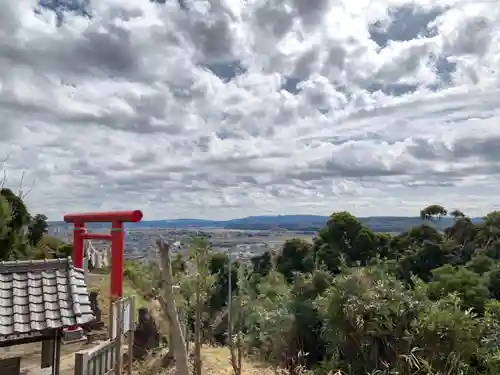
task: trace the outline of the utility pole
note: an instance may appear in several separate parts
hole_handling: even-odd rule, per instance
[[[228,251],[228,331],[228,343],[232,354],[233,352],[233,348],[232,327],[232,316],[231,312],[232,308],[232,253],[230,248]]]
[[[228,258],[228,321],[228,334],[230,353],[231,357],[230,358],[233,369],[235,375],[241,375],[241,342],[239,330],[239,326],[238,327],[238,339],[236,351],[235,350],[233,339],[233,325],[232,318],[233,320],[232,309],[232,263],[232,254],[230,251]],[[239,305],[236,312],[236,320],[238,325],[239,325],[240,313],[241,313]]]

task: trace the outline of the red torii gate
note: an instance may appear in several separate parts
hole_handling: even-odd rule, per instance
[[[75,267],[83,268],[84,264],[84,240],[89,239],[112,241],[111,278],[111,298],[123,298],[124,256],[124,222],[138,222],[142,220],[144,214],[139,210],[131,211],[101,212],[66,214],[63,221],[74,224],[73,249],[73,262]],[[85,223],[111,223],[112,227],[109,234],[103,233],[87,233]]]

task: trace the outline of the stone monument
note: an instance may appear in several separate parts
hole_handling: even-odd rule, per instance
[[[155,321],[148,309],[143,307],[138,309],[138,322],[134,334],[133,355],[135,359],[141,359],[145,357],[150,350],[158,348],[160,344],[160,335]]]
[[[96,330],[104,328],[104,323],[102,320],[102,314],[101,310],[99,306],[98,297],[98,293],[95,291],[93,291],[89,293],[89,297],[91,308],[95,317],[95,320],[90,323],[90,328],[92,329],[96,329]]]

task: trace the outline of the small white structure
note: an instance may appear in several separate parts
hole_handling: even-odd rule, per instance
[[[109,266],[109,249],[105,248],[101,250],[98,250],[93,246],[91,241],[87,240],[86,242],[85,255],[85,267],[87,271],[89,264],[94,268],[100,269],[101,268],[105,268]]]

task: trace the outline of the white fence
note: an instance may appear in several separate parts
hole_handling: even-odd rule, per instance
[[[129,297],[115,302],[111,305],[109,331],[109,339],[93,348],[75,353],[75,366],[74,375],[110,375],[112,374],[121,375],[122,363],[122,343],[123,335],[128,333],[128,373],[131,375],[133,352],[133,336],[135,321],[134,317],[135,305],[134,297]]]
[[[75,375],[111,375],[115,370],[116,365],[117,343],[118,340],[108,340],[91,349],[82,351],[75,353]]]

